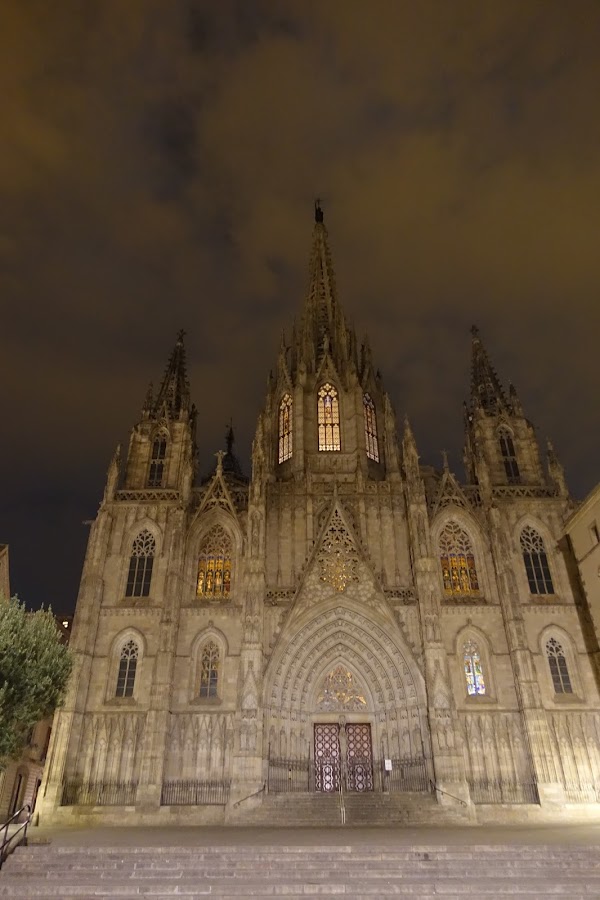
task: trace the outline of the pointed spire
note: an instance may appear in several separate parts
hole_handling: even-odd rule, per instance
[[[240,478],[244,477],[239,461],[233,450],[235,439],[232,420],[231,418],[227,428],[225,437],[226,443],[226,450],[222,464],[222,468],[225,473],[230,473]]]
[[[405,415],[404,423],[403,446],[403,458],[405,474],[408,479],[419,477],[419,458],[416,443],[408,417]]]
[[[471,329],[472,339],[471,401],[473,407],[479,406],[485,412],[493,415],[500,409],[506,407],[506,399],[499,379],[495,370],[492,365],[479,335],[479,329],[473,325]]]
[[[185,333],[182,329],[178,334],[176,343],[170,357],[154,407],[156,413],[165,413],[175,418],[184,410],[189,411],[190,399],[189,383],[187,379],[184,339]]]
[[[314,370],[327,352],[331,355],[336,367],[342,368],[348,359],[349,353],[348,331],[344,316],[338,301],[336,285],[328,236],[320,201],[315,200],[315,222],[313,230],[313,239],[309,265],[309,287],[303,311],[301,326],[297,334],[298,352],[294,355],[298,361],[302,360],[309,370]]]

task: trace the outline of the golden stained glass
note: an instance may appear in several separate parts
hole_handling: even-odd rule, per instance
[[[337,389],[327,382],[318,390],[318,451],[341,451],[339,408]]]
[[[377,434],[376,415],[375,406],[372,399],[369,394],[365,394],[363,400],[364,408],[365,434],[367,457],[379,463],[378,439]]]
[[[445,593],[453,595],[467,595],[479,594],[479,585],[472,546],[468,535],[455,521],[451,520],[445,526],[440,537],[440,558]]]
[[[222,526],[216,525],[209,533],[201,545],[198,564],[196,596],[209,599],[216,599],[225,598],[230,594],[232,569],[231,560],[232,549],[230,537]]]
[[[281,401],[279,411],[278,451],[278,462],[282,463],[291,458],[293,449],[292,412],[292,399],[290,395],[286,393]]]

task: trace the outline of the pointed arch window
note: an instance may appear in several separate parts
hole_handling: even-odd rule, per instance
[[[136,673],[139,656],[139,648],[137,643],[133,639],[129,639],[121,649],[115,696],[119,698],[133,697]]]
[[[509,484],[515,484],[520,483],[520,473],[512,434],[508,428],[504,427],[499,429],[498,434],[499,443],[506,476]]]
[[[479,585],[472,545],[469,536],[456,521],[450,520],[445,526],[440,536],[439,544],[440,558],[445,592],[449,595],[470,595],[479,594]]]
[[[376,412],[374,402],[367,392],[363,397],[366,449],[367,453],[367,457],[379,463],[379,455],[376,416]]]
[[[167,448],[167,438],[163,433],[155,437],[152,444],[151,456],[148,477],[148,487],[152,487],[159,488],[163,486],[165,463]]]
[[[200,671],[199,697],[204,699],[209,698],[214,698],[218,696],[218,686],[220,662],[220,653],[218,645],[213,641],[209,641],[201,650]]]
[[[125,594],[128,597],[149,597],[153,566],[156,549],[156,542],[154,537],[148,529],[143,529],[136,537],[133,542]]]
[[[278,461],[280,464],[288,460],[292,457],[293,447],[293,433],[292,429],[293,423],[293,411],[292,398],[287,392],[283,397],[280,404],[279,411],[278,446]]]
[[[554,690],[556,694],[571,694],[573,691],[566,658],[562,645],[554,638],[550,638],[546,644],[546,652],[553,684]]]
[[[463,655],[464,669],[468,696],[483,696],[486,692],[485,682],[481,657],[478,646],[473,640],[467,640],[463,647]]]
[[[231,588],[232,556],[232,544],[231,537],[221,525],[215,525],[206,536],[201,545],[199,555],[196,592],[197,596],[207,599],[224,599],[228,597]]]
[[[521,533],[520,544],[531,594],[542,595],[554,594],[554,589],[546,552],[544,542],[540,534],[530,526],[526,526]]]
[[[319,389],[318,396],[318,451],[341,451],[339,407],[338,393],[334,386],[327,382]]]

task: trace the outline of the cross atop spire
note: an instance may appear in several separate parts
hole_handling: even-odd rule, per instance
[[[189,411],[190,401],[190,394],[189,383],[187,378],[184,339],[185,333],[183,329],[178,332],[175,346],[170,356],[154,407],[157,414],[162,412],[174,418],[178,418],[181,411]]]
[[[480,337],[478,329],[474,324],[471,329],[472,339],[471,399],[472,405],[481,407],[484,412],[492,414],[507,406],[503,389],[497,374],[491,363]]]

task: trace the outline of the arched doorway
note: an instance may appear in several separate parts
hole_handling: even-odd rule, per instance
[[[269,773],[284,783],[274,789],[314,790],[328,792],[337,790],[341,781],[344,788],[358,793],[379,789],[384,758],[425,758],[428,745],[423,680],[409,650],[403,643],[395,625],[376,621],[366,612],[349,605],[335,606],[299,618],[291,635],[283,633],[268,668],[265,680],[266,734],[269,759]]]

